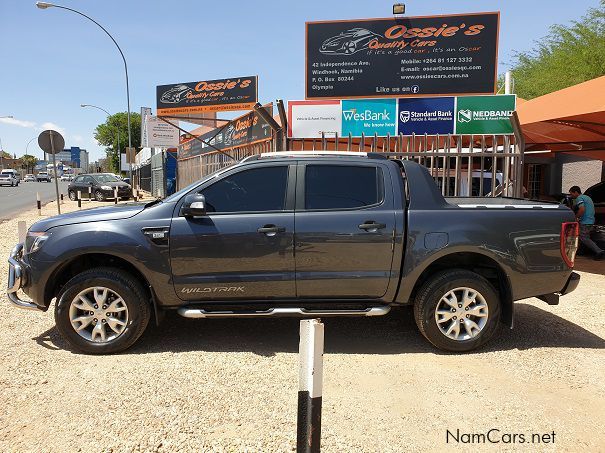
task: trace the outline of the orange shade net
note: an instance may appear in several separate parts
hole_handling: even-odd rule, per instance
[[[605,76],[604,76],[518,104],[517,112],[526,143],[526,151],[565,152],[580,156],[596,159],[605,160]]]

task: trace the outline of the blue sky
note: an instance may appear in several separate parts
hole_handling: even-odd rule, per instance
[[[304,21],[377,17],[389,17],[393,1],[365,0],[331,1],[327,0],[285,1],[269,0],[229,1],[83,0],[63,0],[56,3],[83,11],[106,27],[122,47],[129,65],[132,110],[139,112],[141,106],[155,107],[155,85],[258,74],[260,101],[304,99]],[[27,142],[45,128],[52,127],[64,133],[67,146],[79,146],[90,150],[92,160],[103,157],[104,151],[93,138],[94,127],[105,119],[102,111],[80,108],[81,103],[96,104],[111,112],[126,111],[125,83],[122,60],[110,39],[95,25],[74,13],[58,9],[39,10],[33,0],[0,0],[0,116],[13,114],[14,120],[0,119],[0,137],[4,151],[24,155]],[[492,0],[474,1],[425,0],[405,2],[409,16],[501,10],[499,69],[503,73],[512,61],[513,52],[532,49],[535,41],[546,34],[550,25],[578,19],[591,7],[597,6],[599,0]],[[29,147],[29,154],[42,155],[35,139]]]

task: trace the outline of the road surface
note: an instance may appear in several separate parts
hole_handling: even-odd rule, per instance
[[[40,192],[40,197],[43,204],[47,203],[56,199],[54,180],[50,183],[44,182],[20,182],[19,186],[15,187],[5,186],[0,186],[0,221],[9,219],[18,213],[36,207],[36,192]],[[59,182],[59,192],[67,196],[67,190],[68,182]]]

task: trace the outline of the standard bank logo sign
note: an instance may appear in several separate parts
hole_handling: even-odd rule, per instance
[[[395,135],[397,122],[396,115],[396,109],[397,107],[395,99],[369,99],[365,100],[342,100],[342,134],[346,137],[349,133],[353,136],[372,135],[376,134],[380,136]]]
[[[406,135],[417,134],[450,134],[454,132],[454,97],[444,97],[442,98],[416,98],[418,99],[407,98],[399,99],[399,116],[398,133]]]

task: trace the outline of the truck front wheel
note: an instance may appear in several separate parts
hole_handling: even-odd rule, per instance
[[[458,352],[470,351],[483,345],[493,336],[499,326],[500,308],[500,300],[497,292],[489,282],[482,276],[470,271],[459,269],[455,269],[437,273],[423,284],[416,296],[414,307],[415,320],[421,333],[434,345],[440,349]]]
[[[140,284],[132,275],[119,269],[107,268],[95,268],[80,273],[67,282],[58,297],[55,309],[55,319],[58,330],[71,346],[83,352],[91,354],[107,354],[120,352],[130,347],[144,332],[150,317],[150,309],[145,292]]]

